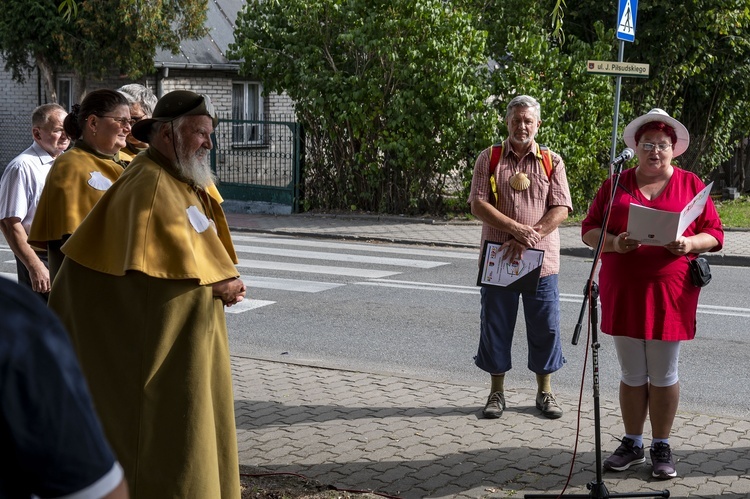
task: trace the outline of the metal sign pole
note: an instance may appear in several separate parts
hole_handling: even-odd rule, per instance
[[[616,78],[615,99],[614,106],[613,127],[611,147],[609,172],[610,178],[613,174],[613,163],[616,153],[617,140],[618,132],[619,112],[621,85],[622,76],[618,75]],[[622,63],[624,59],[624,48],[625,42],[621,39],[619,42],[619,47],[618,62]]]

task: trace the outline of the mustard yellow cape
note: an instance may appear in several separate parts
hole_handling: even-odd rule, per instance
[[[197,279],[202,286],[239,276],[234,265],[237,261],[225,216],[219,203],[214,198],[178,179],[174,172],[170,173],[164,167],[170,168],[167,161],[152,149],[136,157],[115,185],[106,193],[83,225],[70,238],[62,248],[65,255],[84,266],[97,271],[120,276],[131,270],[142,272],[150,276],[163,279]]]
[[[219,203],[223,203],[224,200],[219,191],[216,185],[213,183],[206,187],[206,190],[207,194],[217,201]]]
[[[233,262],[236,258],[219,203],[170,174],[163,157],[151,150],[137,156],[117,183],[104,196],[62,249],[67,255],[56,278],[49,302],[69,331],[106,434],[124,468],[132,497],[141,499],[184,498],[240,498],[238,459],[228,341],[223,305],[208,284],[237,275]]]
[[[129,164],[135,157],[139,152],[133,151],[126,146],[119,151],[119,156],[120,160],[126,164]]]
[[[222,300],[213,297],[211,286],[199,286],[195,280],[158,279],[136,271],[119,276],[93,271],[65,257],[54,284],[48,304],[58,315],[69,332],[107,438],[124,470],[132,497],[140,499],[179,498],[183,499],[240,498],[239,468],[228,339]]]
[[[80,140],[73,148],[57,157],[48,175],[29,234],[29,243],[36,247],[46,248],[48,241],[58,241],[67,235],[72,234],[110,185],[116,181],[123,172],[123,168],[117,161],[116,157],[99,155],[88,148]]]

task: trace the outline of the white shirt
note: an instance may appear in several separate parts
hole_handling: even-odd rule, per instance
[[[41,147],[38,143],[34,142],[31,146],[11,161],[6,168],[0,180],[0,219],[15,217],[20,218],[22,225],[28,235],[38,203],[54,158]]]

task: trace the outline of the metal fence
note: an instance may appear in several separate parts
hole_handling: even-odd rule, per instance
[[[8,113],[0,113],[0,144],[3,144],[0,148],[0,176],[9,162],[29,147],[33,141],[31,130],[31,116],[20,116]]]
[[[301,175],[304,158],[304,143],[301,125],[286,115],[275,119],[253,120],[233,120],[221,117],[215,131],[215,146],[212,152],[212,167],[217,177],[220,192],[225,199],[246,202],[258,202],[288,205],[293,213],[299,212],[302,195],[301,190]]]
[[[299,213],[301,200],[301,175],[304,158],[304,143],[301,126],[292,116],[282,115],[263,120],[234,121],[226,118],[220,119],[215,134],[216,143],[212,153],[212,167],[217,176],[220,191],[225,199],[246,202],[261,202],[289,206],[292,213]],[[0,176],[8,163],[32,143],[30,116],[21,116],[10,113],[0,113]]]

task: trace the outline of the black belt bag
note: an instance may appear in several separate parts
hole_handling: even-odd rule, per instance
[[[689,270],[692,282],[696,287],[704,287],[712,280],[711,270],[708,261],[703,257],[699,256],[689,261]]]

